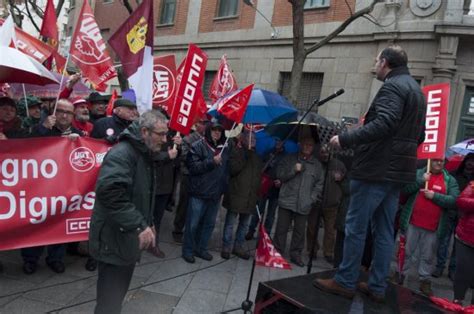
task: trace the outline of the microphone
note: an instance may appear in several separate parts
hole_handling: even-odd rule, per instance
[[[342,89],[340,89],[326,98],[317,102],[317,105],[318,107],[321,106],[327,102],[339,96],[345,92],[345,90],[341,88]]]

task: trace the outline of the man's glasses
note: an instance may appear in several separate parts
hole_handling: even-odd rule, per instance
[[[167,136],[168,132],[159,132],[149,129],[150,132],[160,137],[162,137]]]

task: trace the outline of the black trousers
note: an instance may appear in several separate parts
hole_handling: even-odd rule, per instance
[[[454,278],[454,299],[459,300],[464,300],[465,294],[469,287],[474,287],[474,270],[473,266],[474,256],[474,248],[467,245],[456,239],[456,270]],[[474,298],[474,293],[470,303],[473,304]]]
[[[102,262],[98,262],[97,300],[97,302],[94,313],[97,314],[113,314],[121,312],[123,300],[128,290],[135,266],[135,264],[131,265],[123,266],[108,264]]]
[[[183,228],[184,230],[186,216],[189,200],[188,190],[189,182],[189,175],[182,175],[181,178],[179,196],[179,202],[176,208],[174,223],[174,229],[173,234],[183,234]]]

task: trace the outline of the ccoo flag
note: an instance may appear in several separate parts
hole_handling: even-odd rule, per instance
[[[153,32],[154,28],[153,15],[153,0],[144,0],[130,16],[109,39],[110,46],[114,49],[122,64],[123,71],[128,78],[131,88],[135,92],[138,111],[141,113],[152,108],[153,61]]]
[[[111,59],[106,49],[106,43],[103,39],[88,1],[84,1],[74,33],[71,43],[70,55],[74,62],[81,70],[84,77],[97,86],[101,86],[105,82],[116,76],[116,72]]]

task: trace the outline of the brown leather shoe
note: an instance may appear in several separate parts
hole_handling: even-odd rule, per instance
[[[333,278],[329,279],[324,279],[318,278],[313,281],[313,285],[318,288],[326,292],[339,295],[347,298],[352,299],[355,295],[354,291],[348,289],[343,287],[334,280]]]
[[[359,282],[357,286],[357,289],[366,295],[373,301],[377,303],[385,303],[385,297],[382,295],[381,295],[374,293],[369,289],[368,284],[367,282]]]
[[[160,250],[159,246],[157,244],[157,246],[149,248],[148,251],[150,253],[156,257],[159,258],[165,258],[165,254],[164,252]]]

